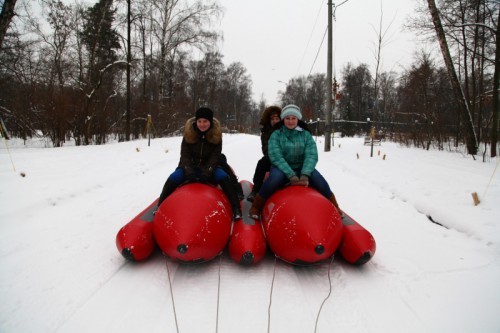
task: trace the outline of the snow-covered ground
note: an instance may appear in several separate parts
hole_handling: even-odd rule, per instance
[[[318,168],[329,182],[343,208],[373,234],[377,242],[377,252],[370,262],[358,268],[339,260],[311,267],[295,267],[268,256],[255,267],[242,267],[232,262],[227,253],[206,264],[180,265],[157,252],[145,263],[128,263],[115,248],[115,237],[118,230],[158,196],[165,180],[178,163],[181,137],[152,140],[149,147],[146,140],[100,146],[50,148],[0,139],[0,332],[121,332],[226,332],[500,332],[500,171],[498,159],[482,162],[460,153],[405,148],[389,142],[375,147],[373,158],[361,138],[336,138],[331,152],[323,152],[323,138],[317,139],[320,156]],[[241,179],[252,179],[255,164],[261,155],[259,138],[254,135],[224,135],[224,153]],[[474,206],[471,192],[478,192],[481,204]]]

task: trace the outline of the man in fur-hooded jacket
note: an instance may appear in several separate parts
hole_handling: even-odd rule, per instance
[[[195,116],[187,120],[184,128],[183,139],[181,145],[180,161],[178,166],[174,172],[170,175],[165,184],[159,199],[158,206],[181,184],[185,182],[198,182],[219,184],[231,203],[233,214],[233,220],[241,219],[241,212],[239,200],[234,187],[231,182],[229,175],[218,165],[221,159],[222,149],[222,131],[220,123],[213,115],[213,111],[205,106],[197,110]]]

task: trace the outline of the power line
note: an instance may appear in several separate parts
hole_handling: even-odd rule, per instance
[[[318,13],[316,17],[315,22],[310,34],[306,47],[304,51],[300,62],[297,71],[296,75],[297,77],[306,53],[309,47],[310,42],[318,20],[319,16],[321,12],[322,7],[324,3],[324,0],[323,0],[319,9]]]
[[[317,52],[316,56],[309,72],[308,76],[310,75],[317,60],[318,55],[321,50],[326,34],[327,30],[328,32],[328,27],[327,27],[324,34],[320,45]],[[333,12],[332,17],[335,22],[336,18],[336,9],[342,5],[348,2],[350,0],[346,0],[337,5],[333,4]],[[316,19],[315,26],[317,22],[317,17]],[[322,6],[324,2],[325,1],[323,1]],[[318,11],[318,15],[319,17],[319,13]],[[308,44],[309,46],[309,41]],[[302,59],[301,62],[302,64]]]
[[[328,26],[325,30],[321,43],[316,54],[316,56],[309,72],[308,76],[310,75],[312,71],[318,57],[320,51],[322,47],[326,34],[328,30]]]

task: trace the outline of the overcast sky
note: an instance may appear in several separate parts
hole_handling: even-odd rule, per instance
[[[243,63],[252,79],[254,98],[258,103],[262,95],[268,104],[277,102],[277,92],[287,86],[279,81],[287,82],[295,76],[327,71],[327,34],[320,49],[321,42],[327,27],[327,0],[218,0],[225,9],[225,14],[221,21],[219,29],[223,31],[224,39],[220,47],[226,65],[237,61]],[[366,62],[373,74],[375,63],[374,52],[381,15],[383,15],[383,28],[386,29],[391,24],[387,37],[388,44],[382,49],[383,71],[393,70],[400,71],[411,63],[414,57],[416,39],[413,33],[402,31],[402,26],[414,9],[417,0],[350,0],[346,1],[331,1],[337,5],[333,27],[333,59],[334,73],[339,78],[343,67],[349,62],[356,66]]]

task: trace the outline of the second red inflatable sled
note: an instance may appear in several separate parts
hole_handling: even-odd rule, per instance
[[[339,213],[331,202],[314,189],[300,186],[289,186],[274,193],[266,202],[261,214],[266,238],[270,248],[279,259],[298,265],[306,265],[318,263],[331,257],[339,246],[342,236],[343,224]]]

